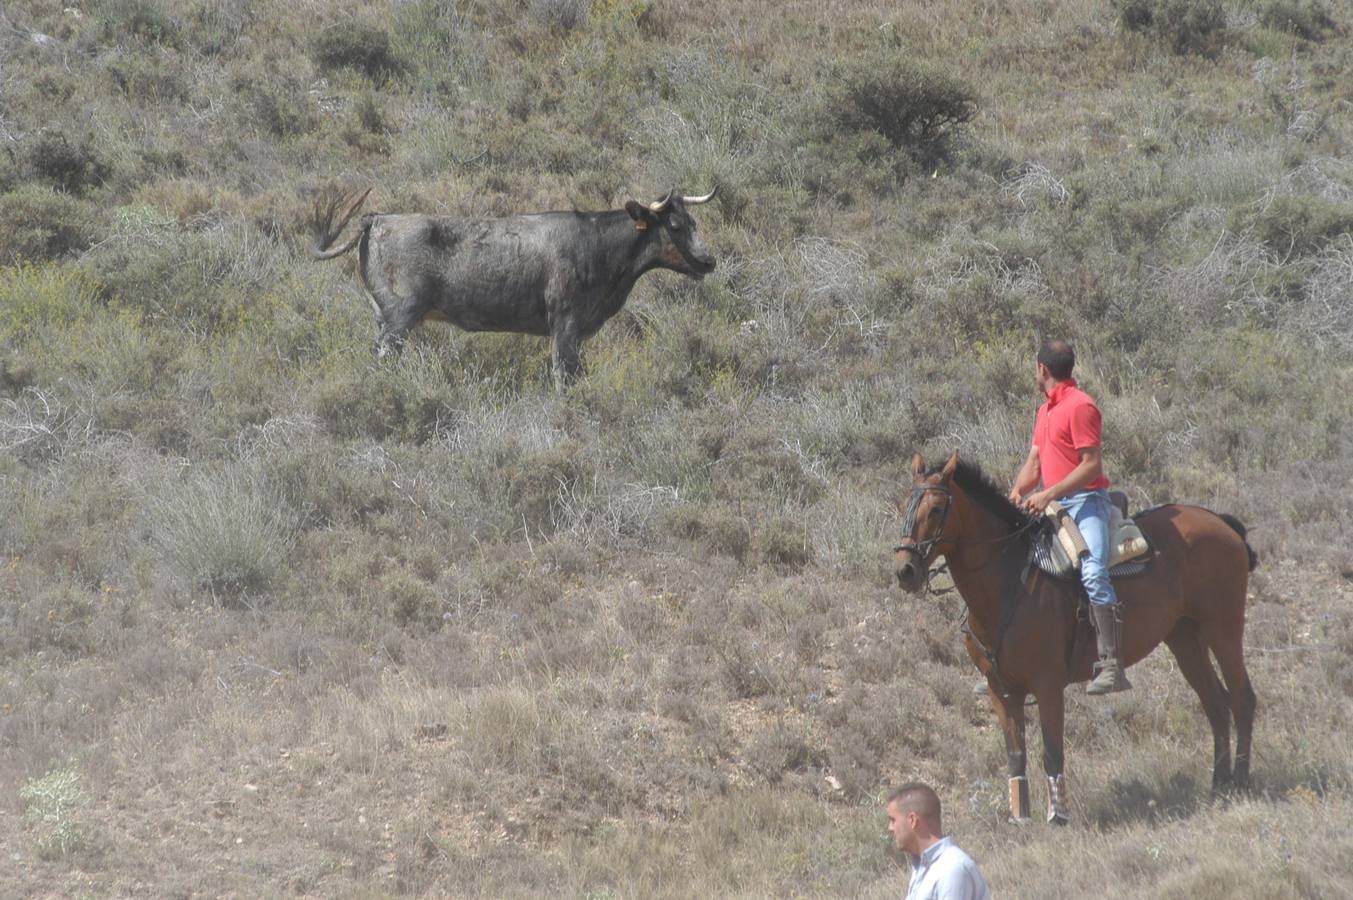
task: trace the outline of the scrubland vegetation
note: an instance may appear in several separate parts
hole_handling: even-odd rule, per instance
[[[919,776],[940,788],[951,827],[1003,897],[1339,897],[1353,868],[1353,791],[1347,712],[1353,692],[1353,170],[1347,74],[1353,67],[1353,9],[1321,0],[1026,0],[770,3],[765,0],[399,0],[10,2],[0,8],[0,833],[7,891],[40,896],[900,896],[907,866],[889,851],[879,799],[890,783]],[[909,598],[889,584],[888,561],[909,454],[960,452],[1007,479],[1024,454],[1035,405],[1030,357],[1044,334],[1077,341],[1081,379],[1105,409],[1108,471],[1138,505],[1187,500],[1238,514],[1260,554],[1246,639],[1259,706],[1252,796],[1212,803],[1208,731],[1194,697],[1163,651],[1134,668],[1132,693],[1095,702],[1067,693],[1071,829],[1007,826],[1003,747],[960,644],[955,595]],[[585,350],[586,375],[566,392],[552,389],[543,340],[423,327],[398,359],[373,358],[374,326],[349,264],[310,261],[303,223],[319,188],[375,185],[368,209],[497,215],[720,190],[696,215],[720,268],[702,281],[652,274]]]

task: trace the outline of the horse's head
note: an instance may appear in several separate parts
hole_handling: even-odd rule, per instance
[[[912,464],[913,483],[910,496],[898,500],[898,508],[903,515],[902,540],[895,550],[895,572],[899,585],[908,592],[917,593],[925,587],[931,562],[941,553],[941,544],[953,538],[946,538],[946,529],[954,527],[949,515],[953,504],[952,477],[958,465],[958,456],[956,450],[940,471],[927,477],[924,460],[920,454],[913,455]]]

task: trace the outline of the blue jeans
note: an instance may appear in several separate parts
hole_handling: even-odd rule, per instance
[[[1112,551],[1109,527],[1111,502],[1105,489],[1077,491],[1058,500],[1069,513],[1076,523],[1090,552],[1081,562],[1081,578],[1091,603],[1110,606],[1118,602],[1108,572],[1108,567]]]

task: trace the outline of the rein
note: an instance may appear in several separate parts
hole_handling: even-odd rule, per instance
[[[926,483],[914,486],[911,500],[902,524],[902,531],[906,536],[900,544],[894,546],[893,552],[910,551],[923,561],[942,538],[944,529],[953,500],[952,492],[943,485]],[[925,494],[931,491],[942,493],[945,497],[945,502],[935,536],[918,542],[910,538],[915,533],[916,519],[920,503]],[[955,550],[963,546],[985,546],[1001,544],[1021,536],[1039,526],[1042,519],[1032,517],[1026,522],[1007,534],[993,539],[978,539],[966,541],[954,540]],[[978,571],[990,564],[991,560],[963,571]]]

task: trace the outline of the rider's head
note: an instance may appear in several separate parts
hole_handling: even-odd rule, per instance
[[[1043,342],[1037,355],[1039,386],[1046,391],[1056,383],[1067,380],[1071,377],[1075,362],[1074,348],[1066,341],[1058,339],[1050,339]]]

